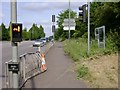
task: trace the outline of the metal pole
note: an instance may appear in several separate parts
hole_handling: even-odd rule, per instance
[[[69,1],[69,41],[70,39],[70,0]]]
[[[16,23],[17,21],[17,1],[15,0],[11,0],[11,21],[12,23]],[[14,62],[18,62],[18,44],[14,42],[12,42],[12,61]],[[9,87],[12,88],[18,88],[18,73],[13,73],[13,87]]]
[[[88,50],[87,51],[89,52],[87,52],[89,56],[90,50],[90,1],[88,0]]]
[[[55,34],[54,36],[55,30],[53,33],[53,41],[55,38]],[[55,25],[54,21],[53,24],[54,25]]]
[[[32,28],[31,30],[31,41],[32,39]]]
[[[104,38],[104,50],[105,48],[105,26],[103,26],[103,30]]]

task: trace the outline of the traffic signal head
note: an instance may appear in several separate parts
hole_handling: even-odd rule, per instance
[[[79,10],[82,12],[79,12],[79,16],[83,16],[83,12],[80,10],[83,10],[83,7],[79,7]]]
[[[85,22],[86,22],[86,5],[82,5],[84,6],[79,7],[80,12],[79,13],[80,18],[82,15],[82,21]]]
[[[55,32],[55,25],[52,25],[52,32]]]
[[[52,15],[52,22],[55,22],[55,15]]]
[[[12,29],[11,27],[12,31],[12,42],[21,42],[22,40],[22,24],[14,23],[12,23]]]

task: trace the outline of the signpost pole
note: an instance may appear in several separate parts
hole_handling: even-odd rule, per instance
[[[54,36],[55,30],[53,33],[53,41],[55,38],[55,34]],[[53,25],[56,25],[54,23],[53,21]]]
[[[69,1],[69,41],[70,39],[70,0]]]
[[[16,23],[17,21],[17,1],[15,0],[11,0],[11,21],[12,23]],[[12,61],[14,62],[18,62],[18,44],[14,42],[12,42]],[[14,73],[12,74],[13,76],[13,81],[12,79],[13,83],[13,86],[9,88],[18,88],[18,73]]]

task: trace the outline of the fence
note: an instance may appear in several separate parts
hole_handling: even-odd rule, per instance
[[[40,67],[41,69],[41,63],[42,63],[41,59],[42,61],[41,53],[41,52],[40,51],[36,51],[38,52],[32,53],[34,52],[26,53],[20,56],[18,60],[19,62],[18,61],[19,65],[19,70],[18,74],[19,82],[19,87],[21,88],[27,80],[36,75],[42,73]],[[7,88],[11,88],[12,86],[12,71],[9,71],[8,68],[8,64],[12,62],[12,60],[9,61],[4,64],[6,65],[5,68],[5,77],[6,75],[5,80],[6,84],[5,87]],[[53,45],[53,43],[51,42],[47,44],[46,44],[44,52],[42,52],[43,53],[45,53],[45,55],[48,51]]]

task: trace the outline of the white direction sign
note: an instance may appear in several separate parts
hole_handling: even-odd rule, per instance
[[[64,30],[69,30],[69,27],[63,27]],[[70,30],[75,30],[75,27],[70,27]]]
[[[75,24],[75,19],[64,19],[63,27],[64,25],[63,29],[65,30],[69,30],[69,26],[70,26],[70,30],[75,30],[76,22]]]

